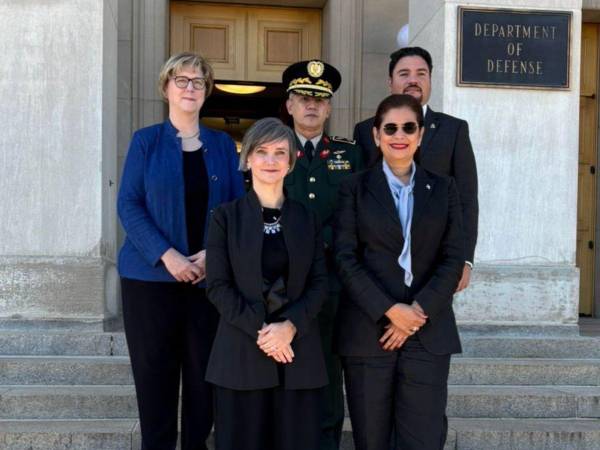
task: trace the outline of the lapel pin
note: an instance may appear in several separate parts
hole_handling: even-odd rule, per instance
[[[426,186],[426,189],[430,190],[431,188],[431,187],[428,183]]]
[[[430,126],[431,129],[435,129],[436,128],[435,123],[432,123]]]

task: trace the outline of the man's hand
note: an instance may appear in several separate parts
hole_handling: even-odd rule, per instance
[[[460,281],[459,282],[456,291],[456,293],[460,292],[468,287],[470,283],[470,281],[472,269],[470,265],[465,263]]]

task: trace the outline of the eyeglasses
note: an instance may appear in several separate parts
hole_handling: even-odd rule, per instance
[[[189,78],[185,76],[176,76],[170,78],[174,80],[175,85],[179,88],[186,89],[191,81],[194,90],[201,90],[205,89],[206,85],[206,78]]]
[[[384,124],[383,129],[384,133],[389,136],[393,136],[400,129],[407,135],[411,135],[417,132],[419,128],[418,124],[415,122],[406,122],[399,127],[397,124],[393,123]]]

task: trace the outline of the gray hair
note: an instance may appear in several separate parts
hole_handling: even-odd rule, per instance
[[[296,139],[293,130],[281,121],[280,119],[270,117],[261,119],[253,124],[244,135],[239,161],[239,170],[244,171],[248,171],[247,162],[248,158],[254,151],[258,147],[264,144],[284,140],[288,142],[290,161],[290,171],[293,171],[297,156]]]

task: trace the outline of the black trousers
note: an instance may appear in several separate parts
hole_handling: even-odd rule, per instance
[[[142,450],[172,450],[176,449],[180,384],[181,379],[182,416],[181,421],[181,450],[207,450],[206,441],[213,425],[213,401],[212,386],[204,381],[209,354],[215,334],[218,318],[216,310],[207,300],[205,290],[185,283],[151,282],[121,278],[124,325],[136,389],[141,428]]]
[[[415,335],[406,341],[402,348],[383,357],[343,357],[347,397],[356,450],[389,450],[391,445],[394,450],[443,450],[447,433],[447,419],[445,413],[447,402],[447,382],[451,355],[433,355],[424,349]]]
[[[342,366],[340,357],[333,352],[334,330],[335,320],[339,299],[339,292],[330,291],[328,297],[321,310],[318,317],[322,347],[328,376],[329,384],[321,389],[321,406],[320,410],[321,436],[319,450],[338,450],[340,445],[344,416],[344,407]]]
[[[279,387],[268,389],[241,391],[215,386],[215,434],[216,450],[318,450],[320,434],[319,415],[320,394],[318,389],[288,390]]]

